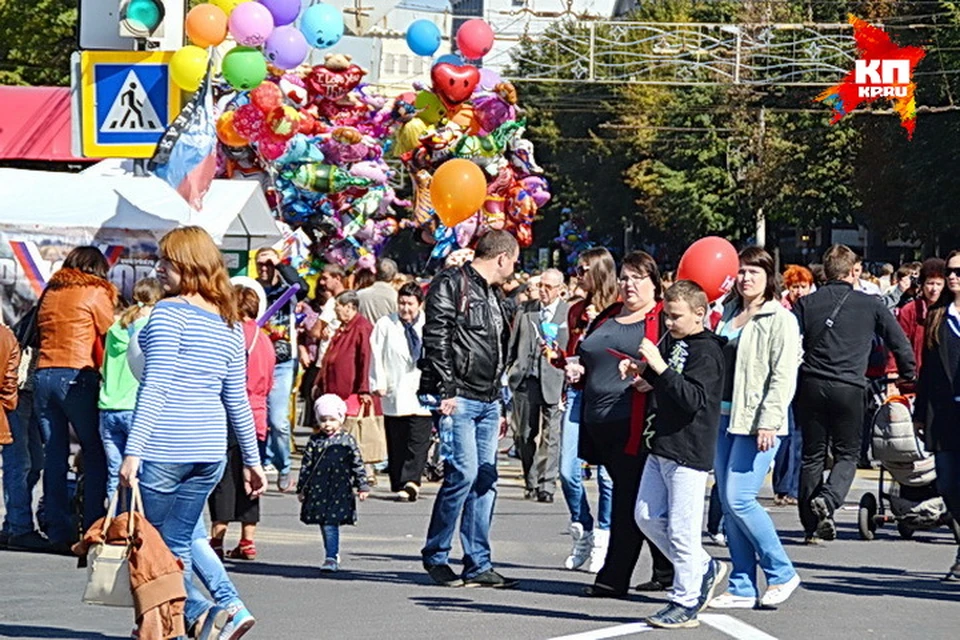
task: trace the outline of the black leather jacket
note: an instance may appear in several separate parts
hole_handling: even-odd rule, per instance
[[[479,273],[469,264],[441,271],[434,279],[426,296],[422,356],[418,363],[421,372],[420,394],[436,395],[441,399],[461,397],[490,403],[500,398],[501,378],[504,366],[503,361],[509,338],[509,324],[504,316],[499,294],[495,294],[502,330],[498,335],[491,306],[488,301],[490,287]]]

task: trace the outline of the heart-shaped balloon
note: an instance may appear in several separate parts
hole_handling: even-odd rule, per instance
[[[431,75],[434,92],[438,95],[449,105],[458,105],[466,101],[472,94],[480,80],[479,70],[474,65],[455,65],[447,63],[439,63],[432,68]]]

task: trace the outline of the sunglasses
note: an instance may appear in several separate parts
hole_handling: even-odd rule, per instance
[[[274,266],[272,262],[257,262],[256,265],[257,267]]]
[[[585,276],[590,269],[590,266],[578,265],[575,271],[577,276],[581,277]]]
[[[960,267],[948,267],[944,270],[947,276],[952,276],[960,278]]]

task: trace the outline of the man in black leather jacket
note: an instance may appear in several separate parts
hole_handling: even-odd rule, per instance
[[[489,531],[496,494],[497,470],[496,466],[497,440],[501,415],[500,392],[510,329],[496,287],[510,277],[519,256],[519,247],[515,238],[505,231],[491,231],[481,238],[476,248],[473,262],[441,272],[434,279],[426,298],[422,353],[418,366],[422,370],[420,396],[439,404],[441,451],[444,461],[444,481],[436,498],[422,556],[424,566],[434,581],[443,586],[478,586],[509,589],[518,583],[494,572],[490,558]],[[462,574],[458,576],[448,565],[453,536],[462,511],[463,519],[460,530],[464,554]]]

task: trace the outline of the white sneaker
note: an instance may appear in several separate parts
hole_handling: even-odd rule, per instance
[[[263,467],[264,474],[275,474],[278,472],[277,471],[276,467],[272,464],[268,464]]]
[[[593,543],[590,553],[589,561],[581,568],[587,572],[593,574],[598,573],[603,567],[606,557],[609,544],[609,540],[610,534],[609,530],[594,529],[592,533]]]
[[[781,585],[768,586],[767,590],[762,597],[760,602],[761,606],[768,607],[774,607],[786,601],[798,587],[801,581],[797,573],[790,580]]]
[[[338,572],[340,567],[339,562],[339,554],[337,558],[326,558],[320,568],[320,572]]]
[[[709,602],[708,607],[715,609],[754,609],[757,605],[757,601],[755,597],[736,596],[728,592],[714,598]]]
[[[723,547],[727,546],[727,541],[725,536],[721,531],[716,534],[708,534],[709,540],[715,545]]]
[[[574,543],[569,556],[564,560],[564,568],[571,570],[575,570],[581,567],[589,558],[591,550],[593,546],[592,534],[584,531],[581,523],[571,523],[569,531]]]

